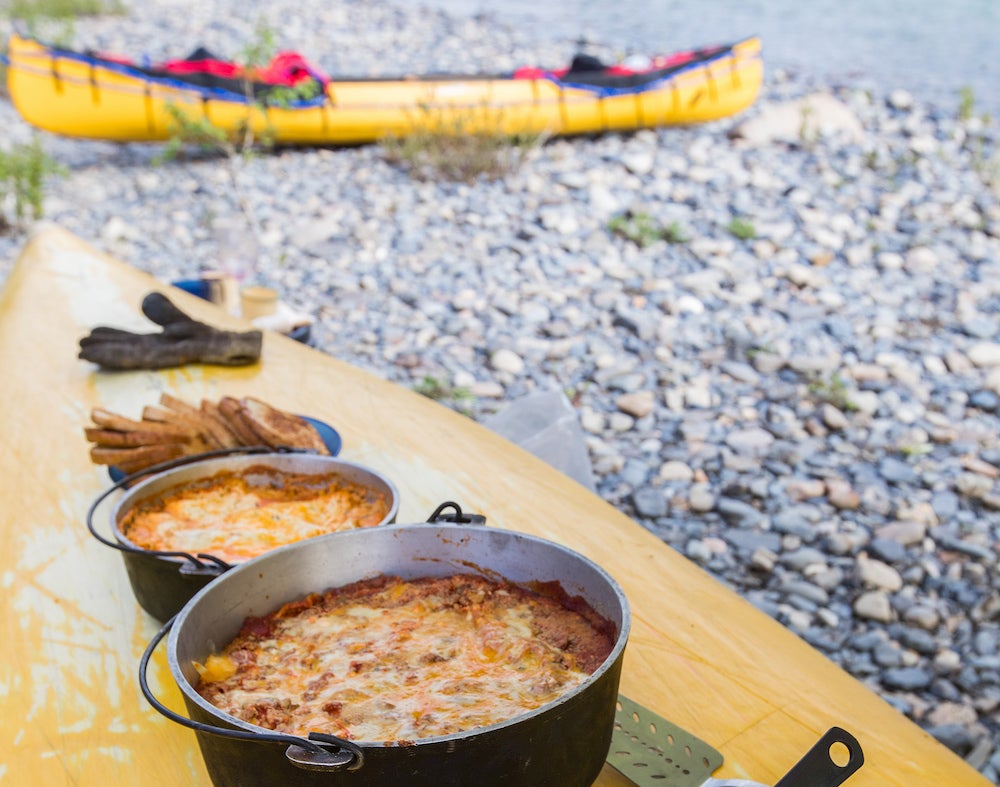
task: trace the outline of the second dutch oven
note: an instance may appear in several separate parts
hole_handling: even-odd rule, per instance
[[[363,487],[373,503],[377,502],[386,510],[377,525],[395,522],[400,500],[397,489],[389,479],[372,469],[334,457],[302,452],[276,452],[272,450],[242,449],[237,452],[225,451],[204,455],[199,459],[169,462],[152,468],[153,474],[128,489],[115,504],[110,516],[113,540],[98,533],[93,521],[96,510],[111,493],[150,471],[146,471],[119,480],[96,499],[88,511],[87,524],[92,535],[104,544],[121,552],[132,589],[140,606],[161,623],[171,618],[203,587],[234,565],[211,554],[172,550],[149,550],[132,543],[122,530],[122,522],[136,507],[179,485],[207,480],[218,474],[249,472],[258,467],[273,471],[320,477],[329,476]]]

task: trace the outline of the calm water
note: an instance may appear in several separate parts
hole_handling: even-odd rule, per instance
[[[963,85],[972,88],[977,108],[1000,118],[1000,0],[556,0],[550,3],[524,0],[423,0],[424,4],[460,14],[491,13],[505,21],[536,26],[556,37],[575,38],[584,34],[596,41],[638,52],[653,53],[706,44],[726,42],[756,33],[762,37],[766,67],[782,68],[831,82],[904,89],[944,109],[956,109]]]

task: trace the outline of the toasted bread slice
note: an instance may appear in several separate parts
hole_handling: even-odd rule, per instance
[[[134,430],[122,431],[97,427],[85,427],[84,431],[87,439],[91,442],[101,445],[116,447],[135,447],[144,445],[178,443],[185,443],[190,441],[190,436],[186,434],[160,431]]]
[[[240,413],[254,433],[270,447],[286,446],[307,449],[326,454],[330,453],[315,428],[301,417],[281,410],[267,403],[253,397],[244,397],[241,401],[242,407]]]
[[[172,423],[175,414],[168,409],[155,405],[145,405],[142,412],[142,417],[144,421],[151,421],[161,423]]]
[[[170,418],[171,423],[186,425],[192,431],[203,439],[210,449],[216,449],[225,447],[223,440],[216,433],[218,428],[214,421],[197,407],[165,392],[161,394],[160,403],[167,411],[164,416]]]
[[[160,435],[172,435],[183,436],[188,432],[176,424],[152,422],[144,420],[137,421],[101,408],[94,408],[91,412],[91,418],[96,425],[103,428],[120,431],[133,431],[154,432]]]
[[[220,398],[219,405],[219,411],[229,427],[238,438],[242,446],[254,446],[264,444],[243,418],[241,413],[242,405],[238,399],[229,396]]]
[[[160,444],[129,447],[93,446],[90,451],[91,460],[96,464],[136,466],[140,469],[161,462],[182,456],[184,452],[181,443],[161,443]]]
[[[233,448],[241,445],[239,438],[229,426],[222,415],[218,404],[204,398],[201,403],[201,411],[216,438],[224,448]]]

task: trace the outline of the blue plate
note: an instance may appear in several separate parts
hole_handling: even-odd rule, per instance
[[[338,432],[330,425],[322,421],[306,416],[300,416],[315,428],[331,456],[336,456],[340,453],[342,446],[342,439]],[[126,476],[117,466],[108,466],[108,473],[113,483],[116,483]]]
[[[299,416],[314,426],[328,450],[331,456],[336,456],[340,453],[342,446],[342,440],[340,435],[333,427],[326,423],[307,416]]]

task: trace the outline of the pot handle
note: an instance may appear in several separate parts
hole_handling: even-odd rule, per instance
[[[139,664],[139,682],[142,693],[151,706],[166,718],[198,732],[255,742],[266,742],[289,744],[284,756],[295,766],[303,769],[316,771],[357,770],[364,765],[364,754],[362,748],[350,741],[324,733],[310,732],[308,739],[279,733],[258,733],[250,731],[218,727],[195,721],[176,713],[165,706],[154,696],[148,684],[147,674],[149,661],[158,644],[169,631],[176,620],[175,616],[164,624],[147,646]]]
[[[130,485],[140,478],[197,461],[236,454],[271,453],[297,452],[301,449],[277,449],[264,446],[240,446],[185,456],[155,464],[121,478],[98,496],[87,510],[86,523],[89,531],[97,540],[106,546],[125,552],[157,557],[181,557],[188,561],[179,569],[183,574],[218,576],[233,567],[229,563],[209,554],[199,553],[197,557],[187,552],[146,550],[109,539],[97,532],[93,520],[98,507],[112,492]]]
[[[440,504],[428,518],[427,523],[444,522],[451,522],[463,524],[482,525],[486,525],[486,516],[478,514],[470,514],[464,513],[457,502],[447,501]],[[453,509],[454,513],[447,514],[443,513],[448,509]]]
[[[813,746],[779,781],[774,787],[838,787],[863,765],[864,757],[860,744],[853,735],[839,727],[831,727]],[[848,762],[841,767],[832,758],[830,752],[832,745],[839,743],[847,747],[849,754]]]

